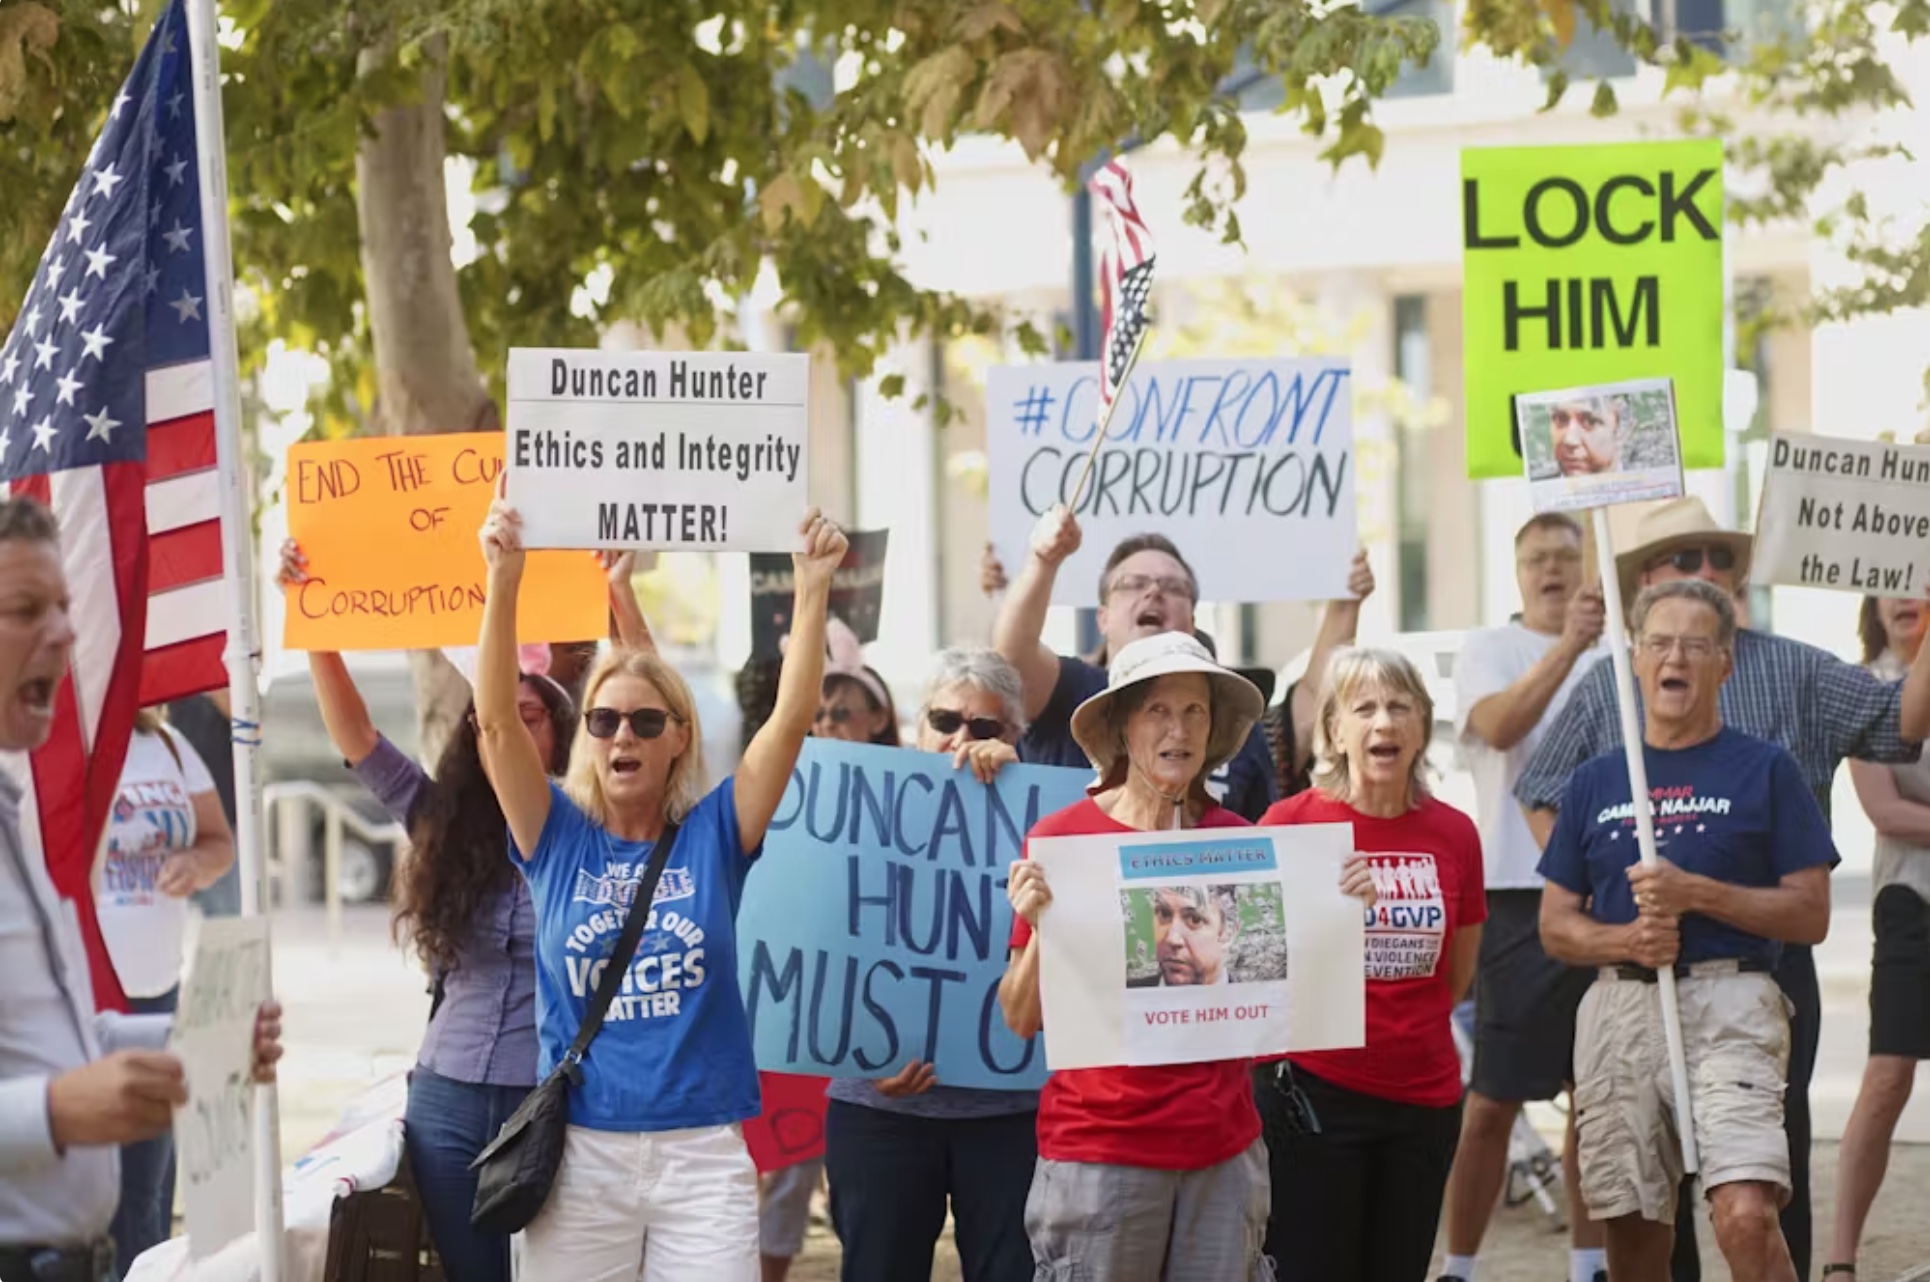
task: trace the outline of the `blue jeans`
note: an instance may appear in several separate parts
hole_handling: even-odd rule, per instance
[[[843,1247],[842,1282],[894,1282],[931,1276],[935,1245],[943,1229],[949,1202],[964,1282],[1032,1282],[1035,1265],[1025,1223],[1026,1204],[1037,1159],[1035,1111],[970,1120],[934,1120],[834,1100],[828,1106],[825,1130],[831,1216]]]
[[[127,1271],[141,1254],[171,1237],[176,1170],[172,1131],[148,1140],[120,1146],[121,1183],[119,1201],[111,1228],[120,1270]],[[179,986],[158,997],[128,999],[132,1014],[172,1014],[177,1008]]]
[[[472,1282],[510,1282],[510,1238],[481,1232],[470,1227],[478,1179],[468,1166],[519,1106],[531,1088],[461,1082],[441,1076],[419,1066],[411,1073],[405,1117],[405,1147],[423,1209],[446,1278]]]

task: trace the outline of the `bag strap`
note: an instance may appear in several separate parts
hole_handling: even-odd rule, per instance
[[[653,904],[655,891],[681,828],[679,823],[671,823],[655,844],[645,869],[636,882],[636,894],[616,943],[609,956],[595,993],[585,1011],[576,1037],[559,1064],[559,1069],[580,1085],[581,1077],[579,1066],[592,1041],[599,1031],[635,955]]]

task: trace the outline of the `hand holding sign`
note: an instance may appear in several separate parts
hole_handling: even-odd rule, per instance
[[[1030,546],[1031,554],[1047,567],[1056,567],[1079,550],[1082,542],[1082,532],[1075,516],[1064,505],[1055,505],[1041,515],[1033,530]]]
[[[803,540],[802,550],[793,554],[793,566],[797,590],[801,593],[807,591],[828,596],[834,573],[848,550],[847,538],[837,524],[824,517],[816,507],[811,507],[799,527]]]
[[[1602,592],[1599,586],[1588,586],[1580,589],[1571,596],[1566,607],[1561,643],[1571,652],[1578,655],[1590,649],[1601,637],[1605,629],[1606,613]]]
[[[1011,865],[1007,886],[1008,898],[1016,915],[1036,929],[1040,914],[1051,901],[1051,892],[1046,883],[1044,870],[1030,860],[1020,860]]]
[[[506,498],[506,476],[498,475],[495,493],[479,533],[483,555],[492,577],[502,575],[512,582],[520,579],[524,567],[526,554],[522,545],[521,514]]]

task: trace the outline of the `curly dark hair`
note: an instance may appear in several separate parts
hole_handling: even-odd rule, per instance
[[[438,975],[453,969],[485,900],[509,889],[515,873],[506,848],[506,823],[498,799],[482,767],[473,702],[447,741],[433,777],[415,801],[409,820],[410,852],[397,870],[393,929],[398,939],[404,939]],[[524,675],[520,680],[541,698],[551,720],[554,745],[548,773],[560,777],[567,767],[574,728],[574,709],[559,686],[546,678]]]

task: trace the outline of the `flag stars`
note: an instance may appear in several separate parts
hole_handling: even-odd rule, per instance
[[[50,418],[43,417],[39,422],[33,425],[34,443],[32,448],[51,453],[53,440],[56,434],[56,430],[53,425]]]
[[[107,253],[104,248],[85,251],[84,255],[87,260],[86,276],[94,276],[105,281],[107,267],[117,260],[117,256]]]
[[[116,340],[106,336],[104,327],[98,324],[92,330],[84,331],[81,336],[84,349],[82,357],[83,362],[89,356],[104,362],[106,348]]]
[[[83,420],[90,424],[86,440],[98,440],[111,445],[111,433],[122,424],[110,416],[107,410],[104,406],[96,415],[82,415]]]
[[[158,202],[150,205],[148,213],[148,225],[150,230],[157,229],[162,211]]]
[[[80,243],[87,229],[94,224],[85,215],[84,210],[76,210],[68,221],[67,232],[69,243]],[[64,259],[57,259],[55,267],[56,277],[64,263]]]
[[[9,429],[0,425],[0,460],[4,460],[11,447],[11,434]]]
[[[185,286],[179,299],[170,301],[167,305],[177,310],[178,323],[185,323],[191,319],[202,319],[199,307],[203,299],[193,295]]]
[[[75,323],[82,304],[82,300],[78,287],[59,299],[60,313],[60,321],[64,323]]]
[[[178,89],[167,101],[167,108],[170,119],[179,119],[182,106],[186,96]],[[169,38],[170,42],[172,38],[170,34]]]
[[[0,361],[0,385],[10,384],[19,367],[19,359],[10,348],[5,354],[4,359]]]
[[[73,396],[83,385],[81,381],[73,377],[73,370],[69,371],[61,375],[57,381],[57,404],[65,404],[70,406],[74,404]]]
[[[51,363],[58,350],[57,345],[43,338],[34,343],[36,354],[33,367],[37,369],[46,369],[51,370]]]
[[[117,173],[116,166],[109,164],[94,174],[94,194],[99,194],[111,202],[116,187],[125,179]]]
[[[162,35],[162,55],[174,54],[178,47],[176,42],[175,33],[172,28],[164,28]],[[177,93],[177,99],[181,96]]]
[[[177,187],[183,184],[188,161],[177,155],[172,162],[162,167],[167,177],[170,187]]]
[[[158,292],[158,282],[161,272],[159,268],[151,266],[145,269],[145,292],[150,295]]]
[[[110,121],[118,121],[120,114],[132,101],[131,97],[123,90],[118,94],[110,111]]]
[[[187,252],[190,247],[189,241],[194,229],[184,226],[177,217],[172,229],[163,233],[163,237],[167,241],[170,253]]]
[[[33,393],[30,386],[23,385],[14,391],[14,412],[16,417],[24,417],[33,399]]]

